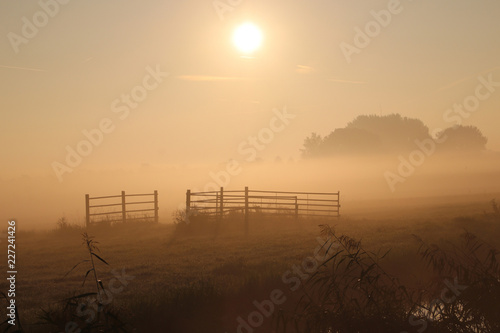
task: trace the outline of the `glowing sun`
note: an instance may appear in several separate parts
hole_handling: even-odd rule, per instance
[[[255,25],[251,23],[244,23],[238,27],[234,32],[233,37],[233,42],[237,49],[244,53],[251,53],[257,50],[261,46],[262,42],[262,34],[259,28]]]

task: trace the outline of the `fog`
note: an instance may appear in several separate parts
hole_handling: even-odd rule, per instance
[[[500,192],[500,157],[498,153],[484,152],[469,154],[438,154],[427,156],[422,160],[410,159],[408,155],[391,155],[349,156],[330,158],[301,159],[297,161],[267,161],[244,163],[234,160],[212,165],[180,166],[162,166],[146,165],[136,168],[120,168],[103,171],[93,171],[80,168],[60,182],[53,175],[45,177],[23,177],[1,181],[1,187],[9,191],[2,191],[1,204],[1,220],[16,218],[20,223],[20,228],[33,229],[54,228],[58,219],[64,216],[70,223],[83,224],[85,219],[85,206],[84,195],[96,196],[119,195],[123,189],[127,194],[159,192],[159,214],[161,223],[172,223],[172,211],[184,208],[186,190],[199,191],[214,190],[222,186],[227,190],[242,190],[246,186],[254,190],[329,192],[341,191],[341,215],[361,217],[384,210],[388,215],[425,198],[437,204],[440,200],[457,201],[462,196],[470,195],[479,196],[487,202]]]
[[[485,149],[500,151],[498,58],[500,44],[491,42],[491,31],[499,31],[498,2],[478,4],[464,0],[452,8],[442,3],[414,3],[401,6],[402,14],[392,17],[390,26],[382,27],[372,14],[387,11],[387,1],[361,2],[273,2],[256,0],[251,2],[230,1],[223,16],[211,1],[91,2],[80,5],[54,5],[55,14],[47,16],[38,2],[3,1],[0,5],[3,39],[0,63],[2,99],[0,186],[0,219],[18,218],[21,228],[50,228],[63,216],[71,223],[84,223],[84,194],[94,196],[159,191],[160,221],[168,224],[173,210],[183,206],[186,190],[220,187],[304,191],[341,191],[342,214],[358,214],[362,200],[382,200],[392,207],[395,199],[481,194],[500,191],[497,174],[499,156]],[[446,156],[440,153],[409,156],[416,147],[369,152],[374,134],[389,146],[435,137],[437,129],[456,125],[477,126],[488,139],[473,155]],[[367,133],[343,131],[330,138],[338,147],[360,139],[365,151],[335,152],[336,157],[306,158],[299,153],[305,138],[315,131],[323,135],[344,127],[361,114],[391,115],[397,113],[411,118],[419,135],[402,137],[408,128],[398,123],[390,131],[376,122],[356,124]],[[233,31],[247,20],[260,28],[263,39],[253,52],[246,52],[233,43]],[[248,149],[251,137],[263,137],[265,128],[272,130],[255,154]],[[68,172],[68,149],[86,151]],[[381,34],[363,38],[365,27],[378,26]],[[34,26],[33,18],[46,16],[48,21]],[[229,166],[234,175],[226,175],[231,158],[238,162]],[[407,165],[402,160],[413,160],[418,166]],[[285,109],[291,117],[282,116]],[[368,45],[358,45],[361,39]]]

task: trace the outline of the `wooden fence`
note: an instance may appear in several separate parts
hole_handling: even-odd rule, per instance
[[[221,187],[220,191],[194,192],[187,190],[186,197],[186,215],[191,216],[200,214],[217,219],[223,219],[226,214],[237,211],[244,212],[245,224],[247,224],[251,211],[258,212],[265,212],[291,216],[296,218],[303,217],[339,218],[340,214],[340,192],[326,193],[272,191],[251,190],[247,187],[242,191],[228,191]]]
[[[158,213],[158,193],[155,189],[154,193],[144,194],[125,194],[125,191],[121,191],[121,195],[94,197],[90,197],[89,194],[85,194],[86,214],[86,224],[87,228],[91,223],[107,222],[105,223],[122,222],[126,222],[131,220],[146,219],[152,219],[156,224],[159,218]],[[136,197],[152,197],[152,200],[140,201],[127,201],[126,199]],[[127,210],[127,206],[139,207],[139,209],[132,209]],[[98,200],[102,203],[100,204],[95,204],[91,205],[91,201],[94,202]],[[146,212],[154,212],[153,216],[149,217]],[[111,207],[115,207],[115,210],[107,211]],[[141,213],[145,214],[142,217],[137,215]],[[120,207],[120,210],[116,210],[116,207]]]

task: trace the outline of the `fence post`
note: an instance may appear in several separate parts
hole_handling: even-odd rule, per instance
[[[88,228],[90,224],[90,201],[89,194],[87,194],[85,195],[86,209],[86,228]]]
[[[245,187],[245,215],[244,219],[245,227],[245,234],[248,235],[249,231],[249,191],[248,187]]]
[[[338,199],[337,206],[337,218],[340,218],[340,191],[338,191],[337,195]]]
[[[215,209],[215,216],[217,220],[219,217],[219,192],[216,191],[215,196],[216,194]]]
[[[159,220],[159,216],[158,211],[159,208],[158,203],[158,192],[156,189],[154,192],[154,219],[156,224],[158,224]]]
[[[185,210],[186,218],[186,222],[190,221],[189,220],[190,214],[191,194],[191,190],[189,188],[186,193],[186,206]]]
[[[121,192],[122,208],[122,222],[125,223],[126,221],[126,204],[125,195],[125,191],[123,191]]]
[[[295,196],[295,218],[296,222],[298,220],[299,208],[297,196]]]
[[[224,202],[223,187],[221,187],[220,190],[220,220],[224,219],[223,218],[224,210]]]

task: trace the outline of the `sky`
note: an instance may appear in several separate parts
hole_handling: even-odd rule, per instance
[[[222,164],[234,158],[245,159],[244,148],[249,146],[248,138],[270,127],[278,113],[290,115],[283,121],[284,127],[257,150],[255,155],[262,160],[299,160],[303,140],[313,132],[326,135],[362,114],[388,114],[395,113],[422,120],[431,130],[451,127],[455,118],[465,125],[476,125],[489,140],[486,148],[500,152],[500,56],[500,45],[496,40],[499,25],[500,2],[492,0],[405,0],[397,1],[325,0],[307,1],[213,0],[81,1],[62,0],[20,1],[7,0],[0,3],[0,104],[1,112],[0,131],[2,204],[14,200],[20,208],[26,191],[35,202],[49,188],[63,197],[73,183],[94,173],[141,169],[150,167],[179,169]],[[243,22],[253,22],[263,33],[262,46],[250,56],[242,54],[231,42],[232,32]],[[478,85],[490,81],[490,86],[480,88],[489,94],[471,111],[459,116],[448,109],[477,94]],[[79,145],[86,154],[70,166],[67,162],[68,148],[76,151]],[[122,99],[135,91],[141,97],[138,103]],[[85,147],[86,134],[93,133],[94,144]],[[78,198],[92,186],[78,186]],[[161,182],[170,182],[168,174]]]

